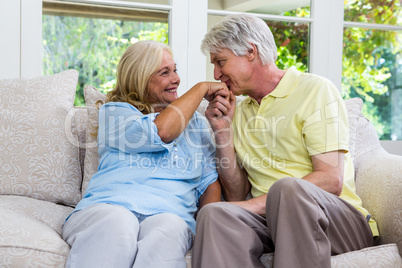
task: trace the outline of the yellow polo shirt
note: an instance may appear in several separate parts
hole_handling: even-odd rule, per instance
[[[295,67],[290,67],[273,92],[263,98],[260,104],[249,96],[237,106],[233,122],[234,142],[239,162],[243,165],[248,174],[248,178],[252,186],[251,192],[252,196],[256,197],[268,192],[273,183],[282,178],[289,177],[301,178],[313,171],[311,156],[327,152],[339,150],[345,150],[344,179],[343,187],[340,197],[354,206],[366,217],[369,213],[362,207],[362,203],[355,190],[354,173],[353,163],[349,151],[349,129],[346,108],[338,89],[327,79],[319,76],[299,72]],[[378,229],[374,220],[370,219],[370,226],[374,236],[378,236]]]

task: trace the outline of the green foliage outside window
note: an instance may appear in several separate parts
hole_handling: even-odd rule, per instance
[[[292,66],[294,66],[302,72],[308,72],[308,59],[309,29],[309,25],[305,23],[274,22],[272,21],[267,23],[269,26],[274,36],[276,42],[278,54],[277,66],[281,69],[287,69]],[[286,12],[282,15],[287,16],[291,16],[302,17],[309,16],[309,6],[304,8],[300,8]]]
[[[402,89],[402,84],[397,81],[398,76],[402,76],[402,36],[401,32],[386,30],[378,30],[359,28],[345,28],[344,33],[343,68],[342,93],[345,98],[360,97],[364,102],[363,112],[368,119],[373,123],[381,139],[402,139],[402,128],[400,125],[402,118],[396,118],[399,116],[402,103],[392,103],[395,98],[397,91]],[[402,25],[402,12],[400,0],[368,0],[364,1],[352,0],[347,0],[345,3],[345,9],[344,20],[348,21],[373,23],[389,25]],[[391,110],[400,110],[397,114]]]
[[[115,85],[116,68],[121,56],[129,45],[140,40],[156,40],[168,44],[168,23],[163,23],[132,21],[123,21],[77,17],[44,15],[43,18],[43,71],[44,75],[50,75],[68,69],[75,69],[79,71],[79,80],[76,93],[75,105],[80,106],[85,105],[83,93],[83,88],[87,85],[91,85],[104,92],[109,91]]]

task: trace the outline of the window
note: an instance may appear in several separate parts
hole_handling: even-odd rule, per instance
[[[387,0],[379,1],[369,0],[363,1],[350,0],[345,1],[344,12],[345,23],[343,43],[343,60],[342,93],[345,98],[359,97],[364,100],[363,113],[375,127],[381,140],[402,140],[402,118],[401,114],[402,108],[402,26],[402,8],[399,0]]]
[[[100,6],[78,3],[48,2],[44,1],[42,22],[43,56],[42,66],[44,75],[54,74],[67,69],[75,69],[79,71],[79,78],[75,101],[75,105],[84,105],[83,88],[87,85],[92,85],[105,93],[114,87],[116,74],[115,72],[119,59],[128,46],[140,40],[155,40],[168,43],[168,12],[164,11],[141,9],[128,7]]]

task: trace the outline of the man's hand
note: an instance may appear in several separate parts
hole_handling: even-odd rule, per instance
[[[261,196],[244,201],[233,202],[229,202],[231,203],[251,211],[259,215],[264,216],[265,216],[266,210],[266,204],[267,194],[266,194],[261,195]]]
[[[228,91],[217,91],[215,97],[210,102],[205,113],[206,118],[208,119],[214,132],[219,131],[225,129],[229,129],[234,116],[236,102],[236,98],[232,92]]]

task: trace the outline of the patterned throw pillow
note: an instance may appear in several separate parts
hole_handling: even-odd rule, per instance
[[[68,136],[72,134],[65,131],[66,120],[70,111],[73,107],[75,94],[79,73],[75,70],[69,70],[50,76],[43,76],[27,79],[28,78],[6,79],[0,80],[0,194],[25,196],[57,203],[74,206],[80,200],[81,194],[80,188],[82,179],[78,154],[79,148],[72,143]]]
[[[95,87],[91,86],[86,86],[84,89],[84,97],[86,102],[88,114],[86,138],[86,148],[84,164],[84,174],[82,186],[82,194],[84,194],[88,184],[92,176],[96,173],[99,163],[99,158],[97,142],[98,118],[100,105],[106,101],[106,95],[98,91]]]
[[[361,117],[361,112],[363,104],[363,103],[362,99],[358,98],[351,98],[353,99],[348,99],[344,100],[348,115],[349,127],[350,140],[349,141],[349,151],[353,160],[355,160],[356,150],[357,127],[357,122],[360,115]]]

